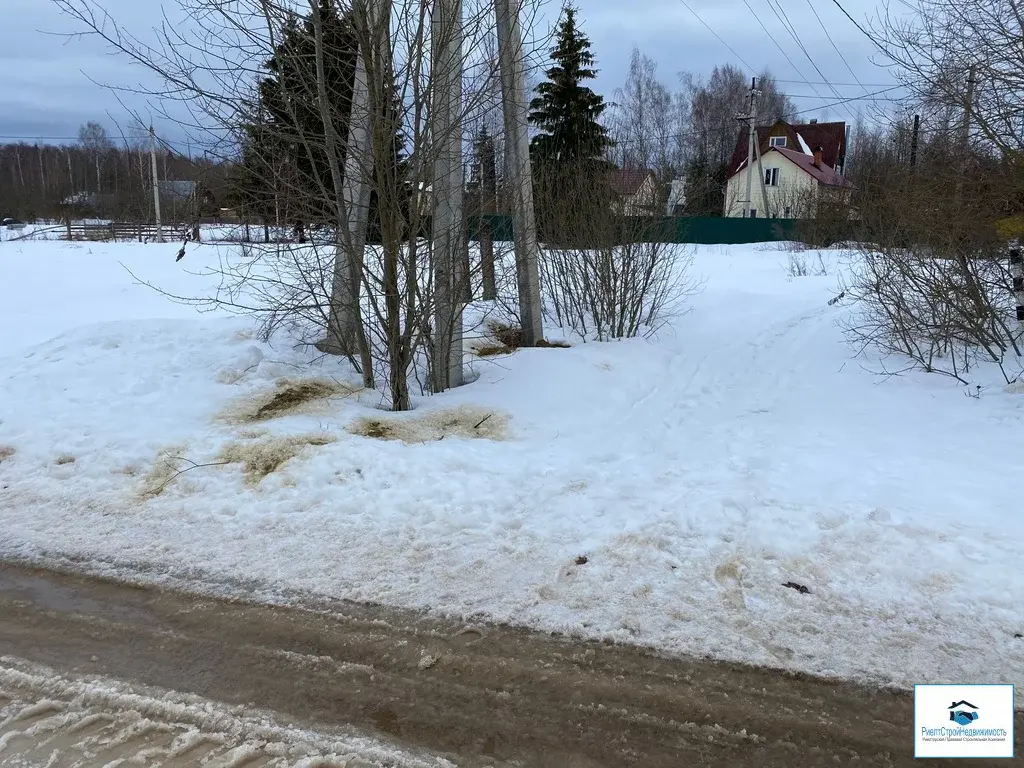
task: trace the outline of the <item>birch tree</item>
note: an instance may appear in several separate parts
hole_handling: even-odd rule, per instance
[[[243,126],[261,126],[265,138],[291,141],[298,156],[326,158],[330,173],[303,176],[271,162],[260,167],[267,187],[280,190],[311,224],[310,243],[247,247],[241,257],[226,257],[220,267],[223,285],[215,297],[191,297],[198,303],[220,305],[258,317],[265,337],[284,331],[298,344],[328,346],[348,357],[366,385],[381,389],[390,408],[410,409],[414,390],[436,389],[439,346],[446,344],[439,320],[455,324],[463,302],[439,308],[439,296],[463,296],[464,269],[439,294],[435,243],[440,236],[455,244],[465,237],[465,220],[457,214],[447,228],[429,227],[437,162],[450,156],[454,138],[456,171],[462,168],[461,129],[482,109],[496,71],[475,45],[493,33],[493,5],[485,0],[464,0],[451,28],[463,38],[462,56],[437,62],[438,40],[430,6],[413,0],[326,0],[305,6],[310,23],[283,56],[300,58],[312,50],[316,67],[294,65],[295,78],[284,94],[286,132],[262,119],[257,90],[267,59],[277,54],[284,30],[295,26],[294,4],[272,0],[187,0],[182,9],[193,21],[180,29],[163,27],[152,44],[122,28],[91,0],[55,0],[58,6],[123,55],[159,74],[166,86],[152,97],[185,102],[207,128],[208,141],[229,157],[246,136]],[[324,25],[327,8],[351,21],[366,86],[340,93],[327,73],[332,63]],[[364,213],[373,195],[379,213],[371,247],[363,249],[354,220]],[[465,82],[483,84],[453,99],[437,93],[437,83],[457,77],[456,67],[466,73]],[[431,123],[442,101],[449,114],[441,132]],[[323,337],[326,327],[348,328],[334,340]],[[315,110],[318,121],[297,119],[304,110]],[[401,141],[402,163],[394,162],[396,141]],[[353,134],[356,123],[365,127],[364,135]]]

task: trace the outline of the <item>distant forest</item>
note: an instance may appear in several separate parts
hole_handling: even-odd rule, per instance
[[[102,141],[92,146],[86,141],[77,145],[0,144],[0,218],[9,216],[28,221],[74,217],[99,217],[127,221],[151,221],[153,216],[151,156],[147,146],[117,148]],[[226,204],[230,164],[203,159],[189,158],[165,149],[157,149],[158,174],[161,181],[187,181],[195,183],[195,200],[162,199],[162,214],[168,221],[192,219],[196,216],[215,217]]]

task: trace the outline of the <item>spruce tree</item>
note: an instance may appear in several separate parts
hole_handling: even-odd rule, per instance
[[[587,222],[609,210],[612,197],[607,171],[612,166],[605,159],[606,150],[614,144],[599,120],[606,107],[603,98],[584,83],[596,77],[590,43],[577,26],[576,9],[566,5],[557,33],[557,42],[551,53],[552,65],[546,72],[547,80],[537,87],[538,96],[531,102],[529,122],[541,131],[531,140],[531,159],[534,172],[534,195],[539,233],[545,241],[566,243],[579,241],[578,232],[587,228]]]
[[[538,96],[531,101],[529,122],[541,131],[531,140],[531,160],[538,166],[566,165],[589,161],[603,162],[605,152],[613,143],[604,127],[598,121],[606,108],[603,98],[583,83],[596,78],[595,59],[590,50],[590,42],[577,25],[575,8],[569,5],[564,8],[563,15],[557,34],[557,42],[551,53],[552,65],[546,72],[547,80],[537,87]]]
[[[242,159],[235,172],[233,198],[245,210],[266,220],[278,216],[293,223],[334,220],[334,187],[325,145],[325,129],[321,114],[317,89],[315,38],[311,15],[293,20],[284,29],[272,56],[264,65],[268,75],[259,82],[255,124],[243,126]],[[333,109],[334,126],[342,140],[340,163],[344,169],[344,140],[347,136],[357,57],[357,38],[349,18],[338,15],[333,0],[319,0],[323,28],[325,81]],[[392,82],[394,120],[393,163],[401,179],[404,169],[402,157],[406,141],[397,120],[401,106],[397,101],[397,90]],[[370,238],[375,236],[377,195],[374,188],[370,201]]]

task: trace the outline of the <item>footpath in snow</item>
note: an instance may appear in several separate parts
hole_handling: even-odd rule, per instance
[[[707,281],[688,312],[652,339],[527,351],[472,363],[480,379],[456,391],[420,400],[415,413],[392,417],[374,408],[380,397],[357,390],[350,370],[335,360],[320,361],[283,338],[260,344],[248,319],[197,312],[136,283],[124,268],[172,293],[198,295],[212,288],[209,278],[191,274],[217,259],[217,247],[201,246],[175,265],[176,245],[0,243],[0,556],[75,560],[85,568],[121,569],[139,579],[216,583],[268,599],[307,594],[381,603],[653,646],[671,653],[695,654],[907,687],[922,682],[1015,683],[1024,697],[1024,529],[1019,487],[1024,399],[987,380],[979,399],[948,379],[920,374],[882,379],[847,346],[837,322],[852,308],[833,305],[843,254],[829,253],[830,276],[790,278],[785,253],[756,246],[699,248],[692,269]],[[398,420],[410,442],[358,436],[349,427],[362,418]],[[488,417],[480,439],[437,438],[452,413]],[[281,387],[307,384],[317,396],[296,409],[266,408]]]

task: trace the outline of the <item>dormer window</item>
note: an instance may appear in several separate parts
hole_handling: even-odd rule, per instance
[[[770,147],[785,148],[787,145],[787,136],[773,136],[769,138]]]

